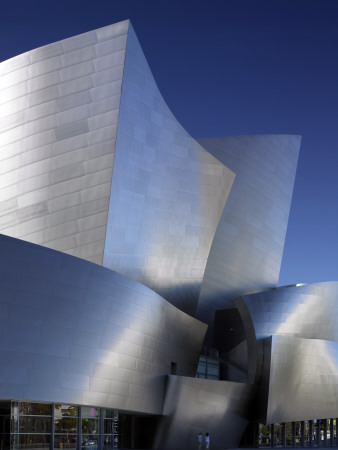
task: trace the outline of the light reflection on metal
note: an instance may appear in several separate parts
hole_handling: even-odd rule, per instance
[[[170,376],[167,381],[166,396],[163,412],[164,416],[162,427],[157,436],[156,448],[166,449],[179,448],[196,448],[196,437],[199,432],[209,432],[212,442],[212,448],[238,448],[243,433],[248,423],[248,410],[258,387],[249,384],[193,378]]]
[[[93,405],[143,413],[162,414],[162,409],[166,375],[170,373],[171,363],[175,362],[178,375],[194,376],[206,328],[204,324],[182,312],[145,286],[108,269],[68,255],[6,236],[0,235],[0,291],[1,327],[3,334],[2,351],[7,361],[0,380],[0,398],[37,399],[41,401]]]
[[[338,282],[323,282],[325,283],[308,284],[286,287],[245,296],[238,299],[236,303],[246,329],[249,354],[249,379],[260,385],[260,392],[257,407],[257,419],[263,422],[270,423],[330,417],[335,417],[338,398],[336,387],[338,372]]]
[[[211,325],[214,310],[234,307],[234,300],[240,295],[268,289],[277,285],[292,195],[300,145],[300,137],[284,135],[258,135],[203,139],[198,140],[208,151],[236,173],[236,177],[214,238],[207,264],[199,301],[197,317]]]
[[[162,99],[129,20],[26,52],[1,64],[1,124],[0,231],[4,234],[55,249],[96,263],[117,271],[148,286],[182,310],[194,315],[210,246],[235,175],[193,139],[176,120]]]

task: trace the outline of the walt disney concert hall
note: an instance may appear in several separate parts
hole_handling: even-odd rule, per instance
[[[130,22],[125,21],[26,52],[1,64],[0,241],[0,418],[0,450],[30,450],[197,449],[197,434],[209,432],[212,449],[247,447],[335,447],[338,411],[338,282],[277,287],[300,144],[300,136],[266,135],[194,139],[182,128],[163,100]]]

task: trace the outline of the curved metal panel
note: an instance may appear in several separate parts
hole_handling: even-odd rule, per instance
[[[147,285],[184,311],[194,315],[211,243],[235,175],[190,137],[171,114],[157,87],[129,21],[125,21],[37,49],[2,63],[1,156],[0,232],[80,257],[118,271]]]
[[[256,386],[240,383],[193,378],[170,376],[168,379],[163,412],[164,416],[162,426],[157,435],[156,448],[167,449],[178,448],[176,449],[197,448],[197,434],[209,432],[210,437],[210,447],[215,449],[234,448],[238,447],[242,436],[248,423],[248,416],[253,398],[256,391]]]
[[[260,385],[257,407],[257,419],[263,422],[272,423],[330,417],[336,417],[337,394],[336,389],[338,374],[338,282],[319,283],[286,287],[245,296],[236,300],[236,304],[243,320],[247,335],[249,362],[249,379]]]
[[[200,139],[199,142],[211,153],[237,174],[214,238],[206,268],[198,306],[197,317],[211,324],[214,310],[231,308],[235,299],[240,295],[270,288],[277,285],[292,195],[301,137],[295,136],[273,135],[261,136],[257,135],[222,138]]]
[[[273,423],[335,417],[337,416],[338,393],[337,389],[338,371],[338,343],[329,341],[314,339],[304,339],[291,336],[273,336],[272,339],[267,414],[265,419],[266,423]]]
[[[338,342],[338,282],[323,282],[321,283],[301,285],[289,287],[284,287],[269,291],[254,294],[241,297],[251,318],[257,340],[262,339],[271,335],[278,335],[285,334],[310,339],[319,339],[330,340]]]
[[[148,288],[113,271],[69,255],[5,236],[0,235],[0,293],[1,327],[0,358],[6,362],[0,373],[0,398],[33,399],[37,401],[60,402],[101,406],[137,412],[161,414],[166,374],[170,373],[172,362],[176,363],[177,374],[194,376],[205,332],[206,325],[180,311]]]
[[[176,306],[190,314],[194,314],[212,240],[235,175],[220,162],[202,148],[182,127],[169,110],[158,89],[131,25],[128,37],[115,156],[103,265],[118,271],[149,286]]]
[[[102,264],[115,144],[127,36],[129,21],[125,21],[45,46],[31,51],[1,63],[1,102],[0,195],[0,229],[2,233],[74,255],[97,263]]]

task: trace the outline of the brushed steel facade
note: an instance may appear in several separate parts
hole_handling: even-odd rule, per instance
[[[155,447],[164,449],[181,448],[197,448],[197,436],[200,432],[204,433],[208,432],[211,437],[211,448],[237,448],[248,423],[248,410],[256,392],[257,386],[241,383],[235,383],[227,381],[218,381],[185,377],[169,376],[166,390],[167,394],[165,399],[163,412],[164,416],[162,426],[159,430]]]
[[[270,423],[333,417],[337,416],[338,343],[338,282],[325,282],[286,287],[240,297],[235,302],[242,317],[247,336],[249,380],[260,386],[257,408],[258,419],[265,423]]]
[[[269,381],[268,398],[264,422],[271,423],[337,417],[338,393],[337,387],[338,373],[338,343],[326,340],[314,339],[304,339],[292,336],[281,336],[273,335],[271,339],[270,369],[268,376]]]
[[[113,271],[71,256],[6,236],[0,235],[0,287],[1,329],[0,356],[6,363],[0,372],[0,398],[29,400],[101,406],[142,413],[162,414],[166,375],[170,373],[172,361],[176,363],[176,371],[178,375],[194,376],[205,332],[206,325],[179,310],[148,288]]]
[[[0,231],[4,234],[46,246],[108,267],[143,283],[188,313],[195,313],[206,262],[215,232],[235,175],[189,136],[168,109],[157,87],[129,20],[52,44],[16,57],[1,64],[1,126]]]
[[[199,301],[197,317],[211,324],[213,319],[212,311],[234,307],[234,299],[243,294],[265,290],[277,286],[297,164],[300,145],[300,137],[283,135],[256,135],[202,139],[198,140],[207,150],[237,174],[227,203],[225,207],[211,248]]]
[[[110,192],[126,45],[129,20],[36,49],[1,63],[1,85],[0,202],[0,231],[4,234],[42,245],[83,258],[102,265]]]
[[[152,448],[195,449],[198,432],[210,432],[212,448],[236,448],[249,421],[271,423],[337,417],[338,341],[338,282],[295,286],[276,289],[291,201],[300,144],[300,136],[245,136],[194,140],[173,117],[159,91],[130,22],[125,21],[31,51],[1,63],[0,222],[0,317],[1,329],[0,354],[3,364],[0,374],[0,399],[70,404],[112,409],[134,416],[150,417],[156,425],[151,431]],[[213,361],[218,367],[219,380],[194,379],[203,345],[211,341],[241,363],[236,367],[214,354]],[[240,382],[230,380],[235,371]]]
[[[172,114],[162,98],[131,25],[128,36],[115,155],[103,264],[147,285],[173,304],[189,314],[195,313],[206,264],[213,238],[234,178],[235,174],[210,154],[185,131]]]

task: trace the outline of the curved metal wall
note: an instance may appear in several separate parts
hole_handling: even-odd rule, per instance
[[[282,287],[277,289],[245,296],[238,300],[238,304],[242,301],[247,309],[253,325],[256,339],[263,339],[271,335],[279,335],[284,334],[309,339],[319,339],[330,340],[338,342],[338,282],[320,282],[322,283],[307,284],[289,287]]]
[[[0,296],[1,324],[0,359],[5,362],[0,373],[0,398],[71,403],[106,407],[145,413],[162,414],[162,409],[166,374],[170,373],[172,361],[177,364],[176,370],[178,375],[194,376],[206,328],[204,324],[180,311],[148,288],[113,271],[74,257],[9,237],[0,235]]]
[[[103,265],[144,283],[184,311],[194,315],[210,246],[234,178],[233,173],[192,139],[171,114],[156,85],[135,34],[128,20],[120,23],[67,39],[26,53],[1,64],[2,104],[1,108],[0,231],[5,234],[52,248]]]
[[[130,25],[128,36],[114,164],[103,265],[139,281],[153,289],[176,306],[190,314],[194,315],[211,244],[235,175],[197,143],[182,127],[169,110],[158,89],[133,29]]]
[[[281,288],[245,296],[236,300],[236,304],[242,317],[247,336],[249,359],[249,378],[260,385],[257,409],[258,419],[264,422],[271,423],[332,417],[337,415],[338,345],[338,282],[325,282]]]
[[[274,423],[325,418],[337,417],[338,392],[337,388],[338,372],[338,343],[326,340],[310,339],[304,339],[292,336],[277,336],[272,336],[272,340],[269,372],[267,378],[269,383],[268,392],[268,398],[265,421],[267,423]]]
[[[115,144],[127,36],[129,21],[125,21],[36,49],[1,63],[1,133],[0,166],[0,231],[5,234],[59,250],[97,263],[102,264]]]
[[[210,447],[218,449],[231,448],[237,448],[247,425],[250,408],[257,387],[249,384],[193,378],[170,376],[167,383],[163,413],[164,417],[162,427],[159,431],[157,437],[156,448],[171,449],[176,448],[180,449],[197,448],[197,434],[209,432],[210,437]]]
[[[240,295],[270,288],[277,285],[293,189],[300,144],[300,136],[274,135],[257,135],[220,138],[200,139],[199,142],[212,154],[237,174],[214,238],[206,268],[198,306],[197,317],[211,324],[213,316],[212,311],[233,307],[235,299]]]

